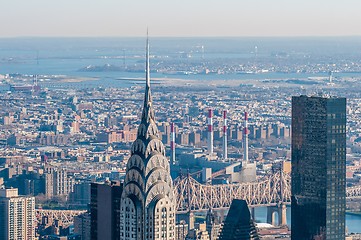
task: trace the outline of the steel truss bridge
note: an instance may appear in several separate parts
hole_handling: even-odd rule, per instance
[[[201,184],[189,175],[182,178],[175,179],[175,189],[174,189],[177,201],[177,207],[178,213],[184,213],[188,211],[202,211],[210,209],[225,209],[229,208],[233,199],[245,199],[250,207],[267,206],[275,206],[281,203],[286,204],[290,204],[291,200],[291,178],[289,174],[279,171],[267,177],[256,182],[232,184],[208,185]],[[361,198],[361,185],[357,186],[346,188],[346,199]]]
[[[177,200],[176,205],[177,209],[177,213],[185,213],[189,211],[195,212],[207,210],[211,208],[217,210],[225,209],[229,208],[233,199],[245,199],[250,207],[269,206],[280,206],[280,204],[290,204],[291,192],[291,179],[290,175],[279,171],[256,182],[246,183],[230,184],[208,185],[202,184],[197,181],[190,175],[178,178],[174,180],[174,193]],[[60,220],[65,225],[72,223],[75,216],[87,211],[65,210],[52,210],[36,209],[37,222],[41,222],[42,217],[46,216],[50,220]],[[346,191],[346,199],[361,198],[361,185],[358,186],[348,187]]]
[[[52,210],[40,209],[36,209],[36,219],[38,223],[41,223],[43,217],[47,217],[49,221],[49,222],[53,222],[54,220],[58,220],[62,222],[62,224],[67,226],[68,225],[72,224],[74,220],[74,217],[86,212],[85,210]]]
[[[353,199],[357,198],[361,199],[361,185],[357,185],[359,186],[348,187],[346,190],[346,198],[349,199]]]
[[[202,184],[198,182],[188,174],[186,177],[175,179],[175,191],[177,202],[177,208],[180,213],[190,211],[201,211],[211,209],[225,209],[230,207],[233,199],[245,199],[250,207],[261,206],[271,206],[276,205],[281,202],[285,203],[290,201],[291,194],[290,175],[279,171],[268,177],[260,180],[256,182],[232,184],[206,185]]]

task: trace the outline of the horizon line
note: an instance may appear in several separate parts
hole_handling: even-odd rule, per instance
[[[153,38],[354,38],[361,37],[361,35],[273,35],[257,35],[237,36],[229,36],[231,35],[217,36],[210,35],[204,36],[173,36],[159,35],[151,36],[151,35],[148,37]],[[43,35],[45,36],[0,36],[0,39],[4,39],[27,38],[145,38],[146,36],[139,35],[129,36],[113,36],[109,35],[101,36],[91,36],[93,35],[85,36],[70,35],[66,36],[49,36]]]

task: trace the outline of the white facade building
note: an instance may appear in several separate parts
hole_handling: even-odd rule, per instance
[[[14,188],[15,189],[0,189],[0,240],[35,240],[35,197],[18,196],[18,189]]]

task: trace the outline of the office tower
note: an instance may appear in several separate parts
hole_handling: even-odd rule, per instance
[[[27,197],[18,195],[18,189],[14,188],[12,189],[0,189],[0,240],[7,240],[11,239],[24,240],[33,240],[35,237],[35,201],[34,197]]]
[[[221,223],[218,216],[217,215],[212,209],[209,209],[206,216],[206,229],[209,235],[209,240],[216,240],[219,238],[219,234],[221,230]]]
[[[86,206],[90,203],[91,189],[91,184],[88,182],[80,182],[82,183],[75,184],[74,187],[74,191],[69,194],[69,199],[72,204]]]
[[[149,49],[149,43],[147,38],[146,61],[146,83],[144,104],[141,121],[138,131],[137,138],[134,142],[131,149],[131,156],[127,163],[126,176],[124,182],[124,188],[121,203],[121,218],[120,233],[121,239],[175,239],[175,199],[173,193],[173,184],[170,175],[170,166],[168,160],[165,155],[165,148],[159,137],[159,132],[156,125],[150,88]]]
[[[226,159],[228,158],[227,143],[227,134],[228,136],[227,131],[228,131],[227,128],[227,112],[225,109],[223,112],[223,146],[222,144],[223,152],[223,158]]]
[[[177,142],[179,145],[188,146],[189,144],[189,133],[183,132],[177,135]]]
[[[222,240],[237,240],[241,239],[250,240],[258,240],[259,238],[255,225],[251,217],[249,209],[245,200],[235,199],[232,202],[221,232],[219,239]]]
[[[74,217],[74,233],[80,235],[81,239],[82,240],[91,240],[91,217],[88,211],[87,213],[84,213]]]
[[[63,170],[56,170],[54,173],[54,191],[56,195],[63,195],[67,196],[69,193],[73,191],[72,185],[70,184],[69,180],[70,180],[67,175],[67,171]],[[71,189],[70,187],[71,185]]]
[[[45,184],[44,182],[45,188],[45,196],[48,198],[50,198],[54,196],[55,195],[54,190],[54,178],[53,173],[54,169],[52,168],[45,168],[44,178]]]
[[[50,198],[56,196],[63,196],[68,197],[69,193],[73,192],[74,185],[75,183],[74,179],[70,177],[68,177],[67,172],[67,171],[59,169],[56,169],[52,167],[46,167],[44,177],[45,175],[45,193],[46,197]]]
[[[188,234],[188,224],[183,220],[180,221],[180,222],[176,224],[175,229],[175,240],[182,240],[186,239],[186,238]]]
[[[244,140],[243,146],[244,150],[243,159],[245,163],[246,164],[247,164],[249,159],[248,158],[248,114],[246,111],[244,114],[244,120],[243,137],[243,142]]]
[[[23,170],[22,174],[18,175],[14,178],[15,180],[13,184],[11,186],[18,188],[18,193],[21,195],[28,195],[35,196],[39,194],[44,193],[44,181],[43,177],[39,174],[32,171],[33,170],[27,171]]]
[[[173,165],[175,165],[176,158],[175,157],[175,138],[174,123],[171,123],[171,139],[170,144],[171,154],[170,163]]]
[[[346,152],[346,99],[342,98],[326,97],[328,98],[300,96],[301,97],[292,97],[292,192],[291,202],[292,239],[345,239],[345,178],[346,174],[345,170]]]
[[[210,108],[208,111],[208,127],[207,144],[207,150],[209,155],[212,155],[213,153],[213,142],[214,138],[213,134],[213,110]]]
[[[191,145],[195,146],[199,146],[201,142],[201,134],[198,132],[191,132],[189,135],[189,140]]]
[[[79,133],[80,131],[80,125],[78,121],[73,121],[71,124],[70,133],[72,134]]]
[[[123,185],[118,181],[113,181],[111,182],[105,182],[104,184],[98,183],[91,183],[91,201],[90,205],[91,225],[91,240],[115,240],[120,239],[120,202],[121,196],[123,189]]]
[[[189,231],[187,235],[186,240],[210,240],[209,235],[206,229],[206,223],[196,223],[194,228]]]

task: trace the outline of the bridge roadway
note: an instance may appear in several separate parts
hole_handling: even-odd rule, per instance
[[[282,172],[277,172],[272,175],[256,182],[248,183],[231,184],[209,185],[201,184],[189,175],[183,178],[177,178],[175,181],[175,193],[177,201],[177,207],[178,213],[184,213],[190,210],[195,212],[198,211],[203,211],[211,208],[216,210],[229,208],[233,199],[245,199],[250,207],[265,206],[274,206],[281,202],[285,203],[290,202],[291,192],[290,180],[291,181],[290,175]]]
[[[177,207],[178,213],[184,213],[190,210],[195,212],[198,211],[203,211],[211,208],[216,210],[229,208],[233,199],[245,199],[250,207],[267,206],[276,206],[281,203],[289,205],[291,197],[291,178],[289,174],[279,171],[272,175],[256,182],[248,183],[209,185],[201,184],[189,175],[185,177],[175,179],[175,193],[177,201]],[[346,198],[348,199],[361,198],[361,185],[357,186],[346,188]]]
[[[207,185],[201,184],[189,175],[182,178],[178,178],[174,180],[174,191],[177,201],[177,213],[187,213],[189,209],[193,212],[208,210],[210,208],[217,210],[225,209],[229,208],[233,199],[245,199],[250,207],[267,206],[280,206],[280,203],[289,205],[291,196],[291,179],[290,175],[282,172],[276,172],[276,173],[256,182],[250,183],[229,184],[215,185]],[[62,221],[66,225],[72,223],[74,217],[87,211],[65,210],[52,210],[36,209],[37,220],[40,222],[42,217],[46,216],[50,219],[57,219]],[[346,199],[361,198],[361,185],[347,188],[346,193]]]
[[[62,222],[62,224],[66,226],[72,224],[74,220],[74,217],[86,212],[86,210],[54,210],[40,209],[36,209],[36,219],[38,223],[41,223],[43,217],[47,217],[50,223],[51,222],[54,220],[58,220]]]

